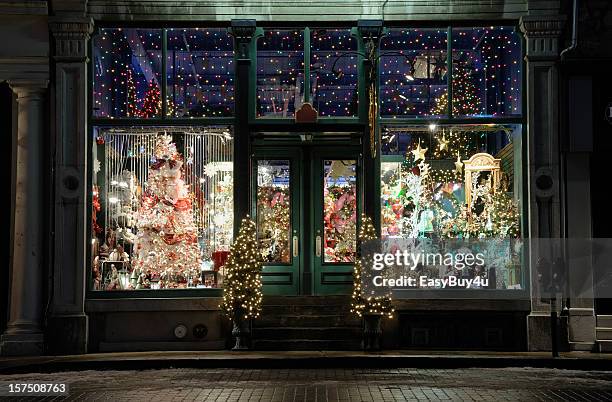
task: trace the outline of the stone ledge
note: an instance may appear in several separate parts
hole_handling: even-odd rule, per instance
[[[145,312],[168,311],[220,311],[219,306],[224,298],[221,297],[201,297],[197,298],[179,298],[175,299],[163,298],[149,298],[145,299],[137,298],[113,299],[94,299],[86,300],[85,305],[85,312],[90,313],[119,312]]]

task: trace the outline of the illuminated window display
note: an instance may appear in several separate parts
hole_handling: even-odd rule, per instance
[[[323,218],[324,222],[324,262],[331,263],[354,262],[356,250],[357,222],[357,191],[356,160],[324,160],[324,180],[323,184],[324,208]]]
[[[161,77],[162,29],[116,28],[101,28],[99,34],[92,39],[93,45],[93,116],[112,118],[118,117],[141,118],[159,117],[161,113]]]
[[[521,235],[521,125],[486,124],[482,125],[421,125],[397,127],[386,127],[383,136],[383,154],[381,168],[381,230],[383,239],[403,238],[460,239],[518,239]],[[494,287],[498,289],[522,289],[520,261],[516,261],[516,265],[496,269]]]
[[[348,54],[343,53],[357,50],[357,40],[351,36],[351,29],[323,29],[311,28],[310,32],[311,54],[310,78],[311,98],[313,106],[318,112],[320,116],[356,116],[358,104],[357,84],[358,80],[358,57],[356,53]]]
[[[257,166],[257,233],[260,255],[265,263],[290,263],[290,247],[289,240],[291,231],[290,212],[290,160],[259,160]]]
[[[195,28],[191,29],[167,29],[167,36],[168,44],[166,66],[168,88],[167,92],[168,104],[168,115],[175,117],[224,117],[233,115],[234,99],[234,82],[233,39],[226,28]]]
[[[452,33],[453,61],[453,114],[457,116],[489,117],[506,116],[520,116],[522,111],[521,94],[522,78],[521,43],[520,35],[514,27],[501,26],[497,27],[467,28],[453,28]],[[446,108],[448,100],[443,97],[438,99],[436,109]]]
[[[303,104],[304,82],[304,39],[302,30],[266,30],[263,37],[258,40],[257,45],[257,117],[293,117],[295,112]]]
[[[442,117],[447,115],[447,111],[442,109],[438,110],[434,108],[436,99],[446,92],[447,80],[447,29],[390,29],[388,35],[381,40],[380,50],[383,55],[380,61],[380,113],[382,117]],[[403,54],[408,57],[400,57],[396,55],[383,56],[385,52],[391,51]]]
[[[92,276],[92,289],[109,291],[126,290],[206,288],[222,286],[223,266],[227,257],[233,233],[233,138],[228,127],[160,127],[156,128],[97,128],[93,147]]]

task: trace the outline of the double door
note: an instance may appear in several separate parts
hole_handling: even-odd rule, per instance
[[[361,175],[358,149],[347,147],[290,146],[274,147],[255,147],[252,164],[253,191],[252,212],[256,221],[259,250],[264,262],[262,277],[264,294],[270,295],[331,294],[350,294],[352,287],[352,274],[356,253],[358,221],[361,209],[360,182]]]

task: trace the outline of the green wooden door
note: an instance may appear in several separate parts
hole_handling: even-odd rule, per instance
[[[260,252],[264,260],[264,265],[262,273],[263,290],[264,294],[273,295],[296,295],[300,293],[301,270],[302,260],[300,254],[302,219],[300,212],[302,207],[301,192],[301,153],[299,149],[293,149],[268,147],[257,149],[253,159],[253,194],[252,207],[257,227],[257,233]]]
[[[312,155],[312,178],[310,203],[313,209],[311,221],[314,248],[312,252],[313,288],[315,294],[350,294],[352,290],[352,275],[356,252],[357,228],[361,208],[359,162],[359,154],[353,149],[331,148],[315,149]]]
[[[349,147],[284,146],[280,147],[256,147],[253,159],[253,189],[252,212],[256,220],[259,246],[264,262],[262,278],[264,295],[330,294],[350,294],[352,287],[352,275],[355,252],[358,219],[361,208],[359,162],[358,149]]]

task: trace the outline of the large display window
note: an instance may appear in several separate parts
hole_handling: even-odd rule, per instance
[[[431,125],[386,126],[383,135],[383,151],[381,167],[381,229],[382,239],[430,239],[439,243],[461,240],[482,242],[489,247],[505,248],[507,257],[503,266],[496,266],[484,272],[456,271],[442,270],[430,273],[430,277],[445,277],[452,274],[461,277],[477,276],[488,278],[489,289],[525,289],[524,274],[521,268],[520,253],[514,248],[521,237],[522,205],[522,174],[521,151],[522,126],[509,124],[457,125]]]
[[[99,291],[186,289],[222,287],[223,267],[228,255],[233,233],[233,137],[230,127],[162,127],[152,128],[130,127],[126,128],[96,128],[93,146],[92,266],[91,275],[91,289]]]

